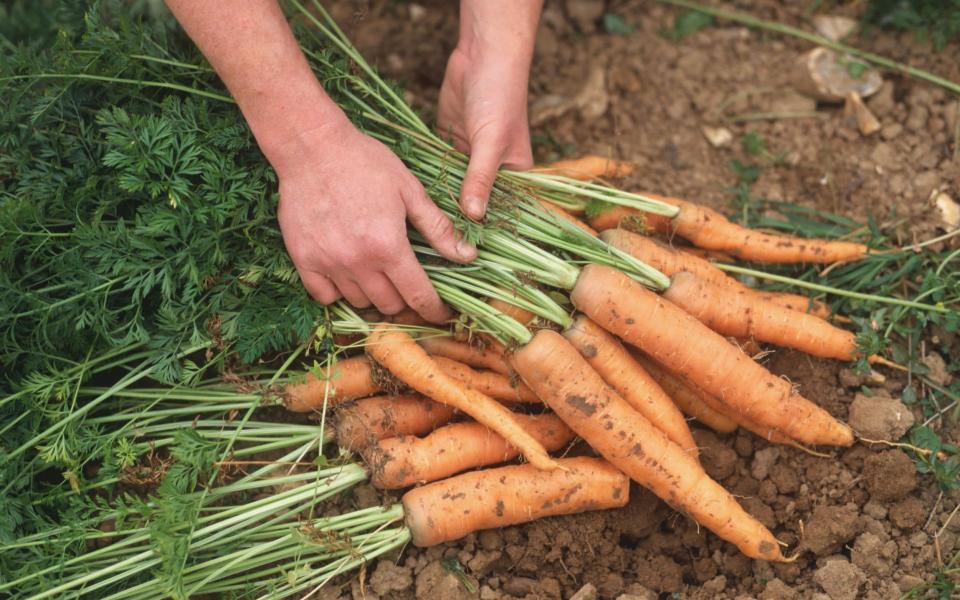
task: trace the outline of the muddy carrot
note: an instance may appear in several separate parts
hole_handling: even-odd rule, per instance
[[[518,381],[514,382],[508,377],[492,371],[477,371],[459,362],[440,356],[434,356],[433,359],[441,370],[449,376],[466,386],[494,399],[506,402],[541,403],[540,399],[522,382]]]
[[[569,222],[584,231],[592,235],[597,235],[597,231],[575,216],[562,208],[546,200],[540,199],[536,199],[544,209],[560,218]]]
[[[803,351],[814,356],[844,360],[852,360],[856,354],[856,342],[854,333],[839,328],[816,316],[799,312],[759,298],[755,293],[705,281],[688,272],[680,272],[672,276],[670,285],[662,296],[698,319],[715,332],[740,338],[749,338]]]
[[[636,351],[632,353],[634,357],[670,397],[683,412],[719,433],[729,433],[735,431],[738,424],[725,415],[711,407],[704,397],[706,393],[688,384]]]
[[[668,234],[672,232],[672,218],[644,212],[634,208],[612,205],[598,212],[588,216],[587,222],[594,229],[601,232],[611,229],[619,228],[647,234],[652,233]],[[648,196],[658,200],[653,194]]]
[[[532,389],[581,437],[613,465],[678,510],[686,513],[724,539],[733,543],[749,557],[776,561],[783,560],[777,540],[764,526],[743,510],[730,493],[706,474],[697,460],[672,441],[610,388],[577,351],[559,334],[550,330],[540,330],[528,344],[512,355],[512,364]]]
[[[588,180],[598,178],[621,178],[630,175],[635,169],[634,163],[627,161],[621,161],[596,155],[585,155],[578,158],[562,160],[551,163],[547,166],[534,169],[534,171],[555,175],[559,175],[580,180]]]
[[[571,296],[573,304],[603,328],[642,350],[653,358],[759,425],[776,429],[803,443],[848,446],[854,442],[852,430],[795,391],[790,383],[773,375],[690,314],[616,270],[600,265],[589,265],[582,270]]]
[[[370,469],[372,485],[383,489],[399,489],[422,483],[436,481],[473,468],[507,462],[519,456],[518,450],[482,424],[472,421],[446,425],[437,429],[425,437],[406,436],[383,439],[368,448],[363,455]],[[540,415],[513,415],[521,426],[549,451],[560,450],[573,439],[574,433],[555,415],[547,413]]]
[[[556,468],[557,464],[547,453],[541,444],[522,428],[514,418],[512,412],[492,399],[466,386],[445,374],[437,364],[411,336],[405,332],[391,329],[387,324],[376,325],[368,338],[366,348],[368,354],[397,378],[418,392],[436,401],[460,410],[499,434],[520,450],[526,459],[537,468],[546,469]]]
[[[495,348],[483,347],[465,342],[458,341],[450,337],[438,336],[424,336],[416,341],[431,355],[444,357],[470,366],[488,369],[507,376],[512,375],[512,370],[502,353]]]
[[[327,398],[327,405],[332,406],[341,402],[370,396],[380,391],[380,387],[376,381],[371,365],[365,356],[360,356],[339,360],[329,368],[325,369],[319,378],[311,373],[307,373],[305,382],[288,384],[284,391],[286,409],[295,412],[308,412],[323,409],[325,393]]]
[[[413,544],[422,547],[458,539],[476,531],[518,524],[552,516],[621,507],[628,503],[629,479],[606,461],[585,457],[558,459],[562,468],[551,471],[538,470],[530,465],[513,465],[463,474],[413,489],[402,496],[406,525],[411,530]]]
[[[735,259],[727,253],[721,251],[707,250],[691,246],[683,246],[676,248],[680,251],[685,253],[708,261],[726,263],[732,263]]]
[[[352,450],[360,450],[382,439],[406,435],[423,435],[450,421],[456,412],[453,408],[433,401],[418,395],[385,395],[375,396],[340,405],[334,415],[336,439],[339,446]]]
[[[694,456],[698,455],[697,446],[683,415],[667,394],[629,353],[617,339],[583,315],[578,315],[563,335],[580,353],[591,367],[625,400],[671,439]]]
[[[818,300],[814,300],[802,295],[790,293],[755,291],[759,298],[786,308],[799,312],[810,314],[822,319],[828,319],[831,315],[831,310],[825,303]]]
[[[497,299],[490,299],[487,303],[492,307],[498,310],[508,316],[516,320],[522,324],[527,325],[534,319],[535,315],[532,313],[514,305]]]

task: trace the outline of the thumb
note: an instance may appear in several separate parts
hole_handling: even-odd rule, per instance
[[[465,215],[474,220],[481,220],[484,216],[489,198],[502,157],[502,149],[492,144],[479,141],[471,145],[472,153],[469,161],[461,191],[460,206]]]

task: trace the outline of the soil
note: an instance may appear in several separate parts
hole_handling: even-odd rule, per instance
[[[843,115],[842,106],[819,105],[791,90],[789,68],[807,43],[722,22],[675,43],[657,32],[671,27],[678,10],[653,2],[566,1],[546,3],[532,74],[530,100],[538,161],[590,152],[634,161],[639,168],[621,186],[679,196],[724,209],[737,179],[729,161],[760,162],[765,166],[752,191],[754,195],[787,200],[863,220],[869,216],[897,232],[903,242],[930,238],[943,232],[939,212],[928,202],[934,189],[960,199],[960,162],[953,160],[958,103],[938,87],[887,73],[883,89],[866,103],[881,122],[881,131],[865,137]],[[627,508],[542,520],[531,524],[472,535],[460,541],[428,549],[409,548],[371,564],[362,572],[320,595],[329,598],[537,599],[754,598],[887,599],[896,597],[922,583],[933,581],[935,566],[955,553],[960,520],[951,518],[960,498],[956,492],[941,493],[931,477],[917,474],[913,461],[900,449],[877,444],[838,450],[826,459],[790,447],[774,447],[745,432],[721,436],[693,425],[707,472],[740,498],[744,506],[800,555],[790,565],[752,561],[635,485]],[[367,57],[407,88],[408,100],[431,117],[447,57],[456,42],[457,2],[340,2],[335,7],[337,18]],[[919,416],[898,401],[906,381],[897,372],[882,370],[885,378],[863,378],[835,362],[779,350],[764,360],[769,368],[870,439],[895,440]],[[855,44],[960,82],[956,44],[938,54],[908,34],[880,33]],[[807,28],[803,15],[809,2],[741,2],[755,15]],[[747,155],[738,140],[751,131],[762,137],[775,162]],[[636,29],[629,35],[607,34],[598,23],[604,12],[615,12]],[[586,94],[593,101],[553,118],[542,108],[557,100]],[[715,148],[705,136],[703,127],[728,128],[733,141]],[[362,487],[353,496],[360,505],[384,502],[382,494]],[[956,434],[937,420],[931,423],[946,441],[958,442]],[[743,120],[759,113],[781,114],[773,119]],[[815,117],[785,118],[784,113],[815,113]]]

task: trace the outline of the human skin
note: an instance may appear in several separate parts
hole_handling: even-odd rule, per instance
[[[452,222],[433,203],[417,180],[387,147],[356,129],[323,89],[309,67],[276,0],[167,0],[167,5],[231,91],[264,154],[279,177],[278,219],[285,245],[306,290],[317,300],[328,305],[342,297],[358,308],[374,305],[383,314],[395,314],[408,305],[428,321],[441,322],[451,317],[416,258],[405,233],[408,220],[444,258],[461,263],[475,259],[477,249],[457,236]],[[451,134],[457,147],[472,154],[459,203],[468,217],[481,220],[498,167],[527,168],[532,165],[526,110],[528,73],[542,0],[462,0],[459,43],[450,58],[440,97],[438,127]]]

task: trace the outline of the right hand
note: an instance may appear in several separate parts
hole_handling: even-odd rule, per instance
[[[453,315],[441,300],[418,261],[407,238],[405,221],[409,221],[442,256],[456,262],[468,262],[476,258],[476,249],[468,243],[458,239],[453,224],[430,199],[420,183],[386,146],[360,132],[344,118],[304,134],[289,156],[273,163],[280,180],[278,218],[285,245],[307,291],[318,301],[328,305],[342,297],[359,309],[372,305],[385,315],[397,314],[406,304],[430,322],[442,322]]]

